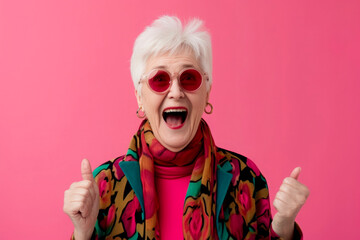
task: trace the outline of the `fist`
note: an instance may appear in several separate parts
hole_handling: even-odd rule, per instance
[[[65,213],[69,216],[74,226],[74,236],[76,240],[86,239],[90,239],[95,226],[96,221],[99,209],[99,192],[98,187],[93,177],[90,162],[86,159],[84,159],[81,164],[82,181],[72,183],[69,189],[65,191],[64,196],[64,204],[63,209]]]
[[[302,206],[305,204],[306,200],[309,195],[309,189],[304,185],[297,180],[300,174],[301,168],[297,167],[291,172],[290,176],[285,178],[282,183],[279,190],[276,194],[273,205],[277,211],[274,217],[272,225],[273,229],[277,234],[285,239],[291,239],[294,229],[294,225],[295,219]]]

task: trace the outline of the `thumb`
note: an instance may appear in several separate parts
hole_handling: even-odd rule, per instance
[[[299,176],[301,171],[301,167],[297,167],[294,169],[293,170],[290,175],[290,177],[296,179],[297,180]]]
[[[81,165],[81,172],[83,180],[87,180],[94,181],[93,174],[92,176],[92,171],[90,163],[87,159],[83,159]]]

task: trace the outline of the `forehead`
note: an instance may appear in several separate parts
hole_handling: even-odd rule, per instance
[[[183,68],[191,67],[198,68],[199,70],[200,67],[195,56],[192,51],[188,50],[184,50],[184,51],[172,53],[165,53],[159,54],[155,56],[151,56],[148,60],[146,66],[146,72],[156,68],[163,68],[168,70],[169,71],[178,71],[182,69]]]

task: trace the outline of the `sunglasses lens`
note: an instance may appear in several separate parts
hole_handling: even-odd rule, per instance
[[[193,69],[188,69],[183,72],[180,77],[180,82],[183,89],[187,91],[193,91],[197,90],[200,86],[202,82],[202,77],[200,73],[197,70]]]
[[[152,89],[157,92],[162,92],[166,91],[169,87],[170,83],[170,77],[167,72],[159,70],[158,70],[151,76],[150,77],[148,81],[149,84]]]

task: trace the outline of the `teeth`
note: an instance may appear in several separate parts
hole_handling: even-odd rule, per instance
[[[165,113],[178,112],[185,112],[188,110],[184,109],[169,109],[164,111]]]

